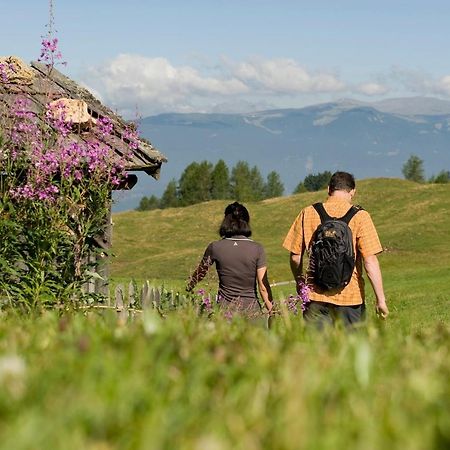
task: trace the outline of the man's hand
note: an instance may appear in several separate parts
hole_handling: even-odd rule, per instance
[[[385,301],[377,301],[376,304],[376,310],[377,316],[383,320],[384,320],[388,317],[389,313],[389,309],[388,308]]]

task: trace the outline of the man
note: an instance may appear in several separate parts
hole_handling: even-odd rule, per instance
[[[307,305],[303,315],[306,322],[311,322],[321,329],[327,324],[335,324],[337,320],[341,321],[345,327],[350,327],[364,320],[365,316],[363,266],[364,266],[376,297],[376,313],[385,320],[389,313],[385,297],[380,267],[376,256],[382,249],[375,227],[368,212],[364,210],[360,210],[353,216],[348,225],[352,233],[356,262],[350,281],[345,287],[329,290],[320,287],[312,282],[311,267],[303,275],[303,263],[305,251],[309,251],[315,231],[321,222],[319,215],[315,208],[311,205],[303,209],[293,223],[283,243],[283,247],[290,251],[290,266],[297,284],[305,280],[310,289],[309,296],[310,301]],[[352,174],[344,172],[336,172],[331,177],[328,188],[328,199],[323,205],[326,212],[331,217],[340,218],[344,216],[352,206],[351,202],[355,192],[355,180]]]

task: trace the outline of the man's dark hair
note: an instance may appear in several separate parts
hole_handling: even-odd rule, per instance
[[[225,213],[224,211],[225,216],[219,230],[220,237],[230,237],[238,235],[242,235],[248,237],[252,234],[249,223],[250,221],[250,217],[247,209],[242,205],[242,204],[235,202],[226,206]]]
[[[334,173],[331,177],[329,184],[329,193],[333,193],[334,191],[341,190],[349,192],[354,189],[356,185],[354,177],[352,174],[345,172],[341,172],[339,171]]]

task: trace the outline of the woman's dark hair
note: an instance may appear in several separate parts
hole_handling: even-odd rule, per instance
[[[338,171],[333,174],[330,180],[329,185],[329,192],[331,193],[337,190],[341,190],[349,192],[355,188],[355,180],[352,174],[346,172],[342,172]]]
[[[248,237],[252,234],[249,223],[250,221],[250,217],[247,209],[241,204],[236,202],[235,202],[226,207],[224,214],[225,216],[219,230],[220,237],[230,237],[238,235],[242,235]]]

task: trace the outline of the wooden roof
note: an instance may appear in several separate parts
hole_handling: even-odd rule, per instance
[[[81,100],[86,103],[89,115],[94,119],[105,117],[110,119],[114,127],[114,132],[107,143],[120,156],[128,154],[130,150],[127,144],[127,139],[121,136],[130,124],[101,103],[86,89],[80,86],[54,68],[49,70],[47,66],[38,62],[32,62],[30,66],[24,65],[24,77],[12,78],[5,83],[0,72],[0,116],[18,95],[23,95],[31,99],[32,103],[31,109],[38,115],[44,111],[47,103],[63,98]],[[167,161],[166,157],[155,148],[148,140],[140,138],[138,144],[138,148],[132,151],[132,157],[126,168],[130,171],[143,171],[157,179],[159,178],[159,174],[162,163]],[[86,129],[81,132],[75,132],[70,136],[75,140],[90,140],[95,139],[93,133]],[[9,57],[17,61],[21,62],[18,58]]]

